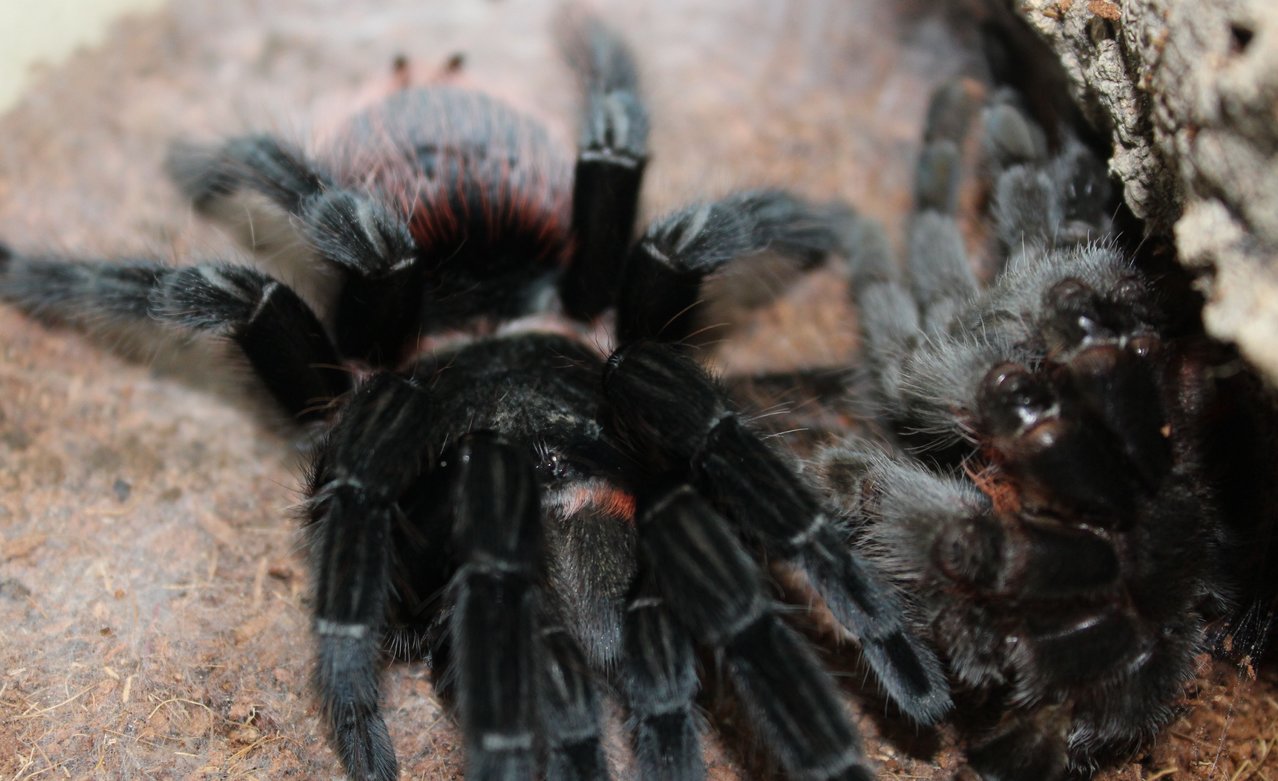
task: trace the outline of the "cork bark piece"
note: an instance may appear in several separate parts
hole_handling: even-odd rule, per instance
[[[1233,343],[1274,382],[1278,375],[1278,262],[1278,131],[1273,115],[1278,105],[1278,6],[1264,0],[1125,0],[1121,3],[1072,0],[1017,0],[1015,10],[1044,38],[1062,61],[1076,98],[1094,123],[1109,132],[1115,145],[1110,170],[1124,184],[1127,203],[1156,232],[1175,237],[1182,263],[1200,273],[1199,285],[1207,300],[1203,318],[1210,333]]]

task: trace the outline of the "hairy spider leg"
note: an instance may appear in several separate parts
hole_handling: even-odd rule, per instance
[[[670,345],[644,341],[622,347],[611,357],[605,380],[605,420],[648,463],[673,472],[692,485],[734,524],[735,530],[770,555],[793,561],[808,577],[838,621],[860,640],[865,658],[894,703],[921,725],[935,723],[951,706],[949,691],[936,655],[912,635],[903,620],[904,610],[894,592],[872,568],[852,552],[842,533],[793,468],[742,425],[724,393],[699,366]],[[632,409],[648,410],[643,419],[625,412]]]
[[[356,389],[317,454],[309,484],[306,527],[316,574],[314,629],[318,652],[313,681],[333,746],[347,772],[361,781],[388,781],[398,777],[397,761],[380,708],[381,643],[390,588],[390,537],[399,512],[397,499],[424,470],[422,432],[428,430],[432,411],[429,396],[411,382],[392,374],[377,374]]]
[[[316,302],[344,357],[368,360],[380,366],[397,360],[406,333],[414,333],[422,305],[423,265],[418,262],[418,248],[405,220],[370,193],[340,185],[335,175],[294,146],[265,134],[234,137],[213,148],[181,143],[173,148],[166,164],[173,179],[199,212],[234,227],[245,219],[256,220],[252,204],[243,204],[235,197],[245,190],[263,197],[286,214],[295,237],[328,272],[305,268],[301,273],[309,284],[317,277],[330,276],[322,301]],[[269,250],[260,254],[267,262],[293,258],[287,250],[259,246],[255,225],[249,225],[240,236],[252,250]]]
[[[671,604],[657,586],[664,564],[656,561],[644,568],[627,604],[623,634],[625,651],[622,660],[625,670],[621,677],[626,701],[632,716],[632,743],[640,768],[640,777],[657,781],[700,781],[705,775],[694,702],[699,686],[692,638],[688,630],[675,616]]]
[[[583,19],[571,24],[564,39],[567,58],[580,77],[583,99],[572,201],[572,225],[576,243],[572,260],[559,281],[560,296],[567,312],[578,319],[591,319],[614,304],[635,225],[641,185],[648,154],[649,117],[639,92],[637,70],[630,52],[623,42],[595,19]]]
[[[815,205],[782,190],[766,189],[736,193],[715,201],[692,205],[668,214],[650,224],[630,252],[617,302],[617,332],[622,343],[650,337],[673,343],[686,339],[697,324],[696,315],[706,277],[730,264],[768,251],[795,261],[805,270],[815,266],[840,246],[835,228],[847,208],[837,204]]]
[[[288,286],[256,270],[230,264],[208,263],[179,269],[150,261],[102,262],[17,255],[0,246],[0,299],[45,322],[66,323],[91,331],[98,328],[160,328],[182,335],[206,334],[229,339],[238,346],[259,380],[281,409],[295,423],[323,420],[332,401],[351,389],[351,377],[340,367],[337,353],[314,313]]]
[[[866,763],[857,734],[849,722],[835,685],[804,640],[781,621],[765,591],[763,573],[741,544],[734,529],[692,486],[684,484],[642,496],[638,519],[642,557],[651,570],[663,573],[658,586],[678,619],[702,645],[721,650],[735,690],[787,770],[798,778],[849,781],[870,781],[875,774]]]

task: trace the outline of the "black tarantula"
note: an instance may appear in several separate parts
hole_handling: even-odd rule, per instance
[[[968,264],[955,213],[961,147],[971,112],[970,95],[957,83],[937,91],[929,111],[903,270],[896,267],[881,229],[863,220],[847,231],[852,284],[880,418],[887,428],[879,442],[857,435],[819,453],[817,469],[828,491],[856,526],[858,542],[922,602],[925,634],[948,662],[973,765],[986,779],[1047,780],[1090,774],[1101,757],[1134,749],[1166,722],[1195,669],[1193,657],[1205,648],[1204,627],[1229,596],[1221,569],[1225,537],[1203,458],[1204,412],[1211,391],[1193,340],[1176,336],[1150,277],[1127,260],[1111,230],[1113,204],[1104,166],[1068,131],[1052,154],[1045,132],[1028,118],[1015,93],[1002,88],[984,113],[984,144],[992,185],[989,198],[1004,265],[989,288],[980,289]]]
[[[459,713],[470,778],[604,778],[608,771],[600,740],[600,684],[612,684],[628,710],[643,778],[694,779],[704,776],[694,711],[697,645],[715,650],[757,730],[795,779],[871,779],[872,775],[833,682],[804,640],[780,620],[756,556],[791,562],[860,642],[864,657],[892,701],[917,723],[933,723],[951,707],[948,686],[936,656],[906,629],[899,598],[851,549],[841,528],[783,458],[752,433],[718,385],[684,351],[704,276],[739,258],[771,251],[810,265],[838,246],[844,212],[774,190],[741,193],[662,216],[631,244],[649,127],[631,56],[616,36],[595,22],[582,22],[567,47],[585,86],[580,142],[572,178],[540,126],[489,98],[451,88],[403,89],[351,121],[332,148],[311,154],[264,134],[235,138],[215,147],[179,146],[169,165],[176,181],[199,211],[228,221],[247,211],[256,223],[283,219],[295,246],[260,258],[272,273],[223,262],[176,268],[149,261],[89,262],[0,250],[0,298],[35,316],[90,328],[152,325],[184,337],[220,336],[240,351],[257,383],[289,419],[323,431],[310,462],[305,521],[314,573],[315,686],[332,746],[352,778],[397,779],[397,762],[378,704],[383,649],[428,653]],[[609,354],[593,327],[615,310],[617,348]]]

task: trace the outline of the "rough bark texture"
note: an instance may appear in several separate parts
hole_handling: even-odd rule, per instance
[[[1155,232],[1174,233],[1182,264],[1202,271],[1199,284],[1208,301],[1203,316],[1209,333],[1235,343],[1274,382],[1278,377],[1278,197],[1278,4],[1265,0],[1015,0],[1015,10],[1047,41],[1063,62],[1076,97],[1096,126],[1110,129],[1115,150],[1110,170],[1124,183],[1126,202]]]

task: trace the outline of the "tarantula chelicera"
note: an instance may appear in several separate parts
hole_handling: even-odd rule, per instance
[[[631,244],[649,127],[631,56],[618,38],[595,21],[576,25],[568,49],[585,87],[580,142],[573,176],[540,126],[487,96],[448,88],[404,89],[351,120],[330,148],[312,154],[263,134],[174,150],[170,170],[199,211],[226,220],[283,221],[290,241],[259,258],[271,273],[224,262],[173,268],[156,262],[90,262],[0,250],[0,298],[32,315],[91,328],[152,325],[188,337],[222,337],[243,355],[256,382],[290,420],[322,431],[310,462],[305,519],[314,574],[315,685],[333,748],[351,777],[396,779],[397,762],[378,704],[383,649],[429,654],[459,712],[470,778],[603,778],[608,774],[600,739],[599,685],[614,685],[630,714],[636,754],[645,778],[694,779],[703,775],[694,709],[696,644],[715,650],[756,727],[794,779],[869,779],[872,775],[834,685],[804,640],[780,620],[753,554],[792,562],[854,636],[889,697],[917,723],[934,723],[950,706],[949,688],[934,653],[907,630],[896,594],[853,550],[811,489],[738,417],[725,393],[680,346],[695,313],[704,276],[736,259],[768,251],[811,264],[837,246],[843,212],[778,191],[745,192],[658,218]],[[615,310],[617,348],[609,352],[594,326]]]
[[[893,261],[881,228],[864,221],[852,225],[847,238],[855,303],[887,444],[857,435],[819,453],[817,472],[857,528],[858,538],[922,603],[926,633],[946,658],[971,739],[969,757],[987,779],[1050,780],[1089,771],[1106,751],[1130,750],[1168,721],[1204,643],[1204,625],[1227,597],[1220,559],[1225,540],[1203,458],[1203,411],[1210,395],[1206,370],[1190,339],[1176,337],[1150,278],[1126,259],[1111,231],[1112,202],[1104,166],[1067,131],[1054,154],[1011,90],[1000,90],[983,115],[995,230],[1006,264],[988,289],[980,289],[967,260],[955,213],[959,154],[972,106],[965,88],[954,83],[933,97],[916,177],[916,209],[910,224],[904,274]]]

